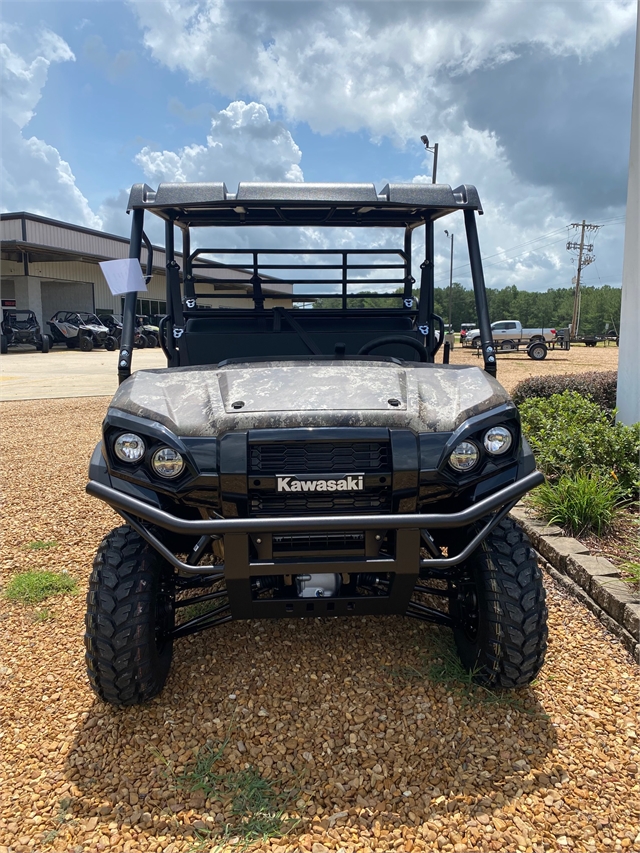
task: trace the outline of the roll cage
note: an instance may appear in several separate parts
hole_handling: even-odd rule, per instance
[[[151,244],[143,229],[146,210],[165,220],[166,284],[167,315],[160,322],[160,341],[170,367],[217,362],[230,357],[288,357],[357,355],[372,339],[381,340],[381,331],[398,345],[399,337],[425,343],[428,361],[433,362],[444,336],[444,323],[434,312],[434,229],[436,220],[460,210],[463,214],[485,370],[495,377],[496,365],[475,215],[483,212],[476,188],[466,184],[454,189],[444,184],[387,184],[379,194],[373,184],[303,183],[240,183],[236,193],[230,193],[224,183],[161,183],[156,191],[144,183],[131,188],[128,209],[132,214],[130,257],[140,259],[143,243],[147,248],[147,275],[152,265]],[[402,249],[232,249],[201,246],[191,249],[192,230],[215,227],[322,227],[402,229]],[[130,375],[136,316],[137,292],[126,293],[118,372],[120,383]],[[211,284],[243,289],[224,294],[224,299],[252,299],[254,311],[206,308],[198,301],[212,297]],[[280,305],[265,307],[266,299],[299,302],[337,297],[339,308],[289,312]],[[360,297],[363,287],[385,287],[372,298],[397,299],[398,307],[359,309],[350,307],[350,301]],[[414,231],[424,226],[424,257],[419,270],[419,300],[413,298],[412,244]],[[183,268],[176,262],[175,230],[181,231]],[[415,357],[415,345],[400,345],[403,356]],[[214,280],[205,273],[214,267],[220,273]],[[273,333],[288,331],[273,344]],[[244,340],[238,339],[237,331],[245,331]],[[238,270],[246,277],[239,283]],[[243,287],[250,283],[249,296]]]

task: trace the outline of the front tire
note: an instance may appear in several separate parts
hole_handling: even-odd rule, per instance
[[[91,337],[87,335],[88,336],[81,336],[79,343],[80,350],[84,352],[88,352],[92,351],[94,347],[94,343]]]
[[[8,341],[6,336],[1,334],[0,339],[0,354],[7,354],[8,352]]]
[[[85,640],[87,672],[92,689],[104,701],[116,706],[130,706],[148,701],[161,692],[167,679],[172,659],[173,643],[172,634],[175,623],[175,581],[172,567],[127,524],[111,531],[103,540],[96,555],[88,591]]]
[[[474,674],[474,680],[490,689],[511,689],[528,685],[534,680],[543,664],[547,645],[547,611],[541,573],[537,563],[537,557],[522,529],[510,519],[503,519],[463,565],[461,578],[452,583],[451,614],[454,621],[454,638],[461,661],[466,670]]]

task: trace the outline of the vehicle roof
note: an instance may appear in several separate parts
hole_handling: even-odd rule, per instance
[[[164,219],[171,219],[181,226],[219,225],[223,226],[252,225],[318,225],[360,227],[397,227],[416,226],[429,219],[436,219],[458,210],[471,209],[483,213],[476,187],[466,184],[453,189],[447,184],[417,183],[389,183],[378,193],[373,183],[306,183],[300,182],[274,183],[240,182],[235,193],[230,193],[223,182],[201,183],[161,183],[155,191],[145,183],[132,185],[127,210],[146,209]]]

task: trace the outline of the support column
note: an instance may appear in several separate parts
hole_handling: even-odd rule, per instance
[[[50,317],[43,318],[42,309],[41,282],[40,277],[28,276],[13,276],[15,291],[16,307],[19,311],[28,309],[34,311],[44,334],[48,333],[48,326],[45,325]]]
[[[636,48],[632,111],[627,203],[622,285],[622,297],[617,395],[618,421],[630,425],[640,421],[640,372],[638,368],[638,329],[640,325],[640,2],[638,8],[638,29],[636,35]]]

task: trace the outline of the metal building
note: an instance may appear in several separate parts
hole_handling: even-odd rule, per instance
[[[0,295],[3,306],[34,310],[42,328],[57,310],[86,311],[97,313],[121,313],[121,298],[111,294],[99,266],[100,261],[129,257],[129,239],[24,212],[0,214],[1,259],[0,278]],[[164,248],[153,246],[153,275],[147,286],[149,292],[140,294],[138,309],[140,314],[164,314],[166,309],[165,261]],[[216,277],[237,278],[239,289],[251,290],[250,273],[240,270],[223,270],[220,275],[215,268],[206,272],[212,279],[211,289],[212,297],[201,302],[216,307],[226,304],[238,308],[238,299],[224,299],[224,294],[238,291],[232,286],[215,284]],[[267,304],[290,306],[292,286],[275,280],[262,286],[266,295],[285,298],[267,300]],[[142,263],[146,265],[147,253],[143,248]],[[182,267],[182,256],[176,253],[176,260]],[[247,307],[252,307],[254,302],[247,300]]]

